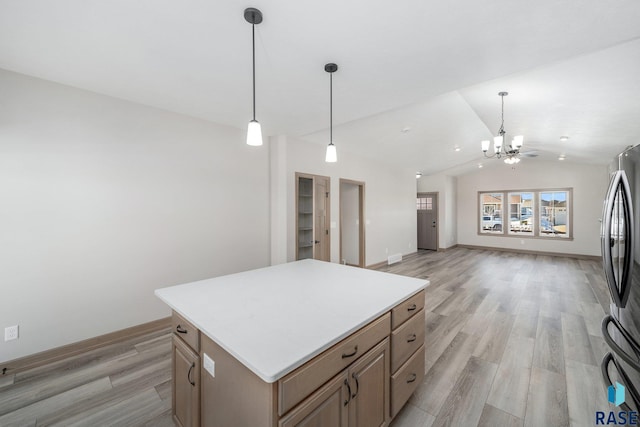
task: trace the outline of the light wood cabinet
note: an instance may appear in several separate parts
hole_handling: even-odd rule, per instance
[[[235,426],[240,427],[290,427],[303,426],[326,427],[386,427],[424,378],[424,335],[424,311],[420,307],[420,298],[425,299],[423,291],[398,305],[273,383],[265,382],[232,355],[176,313],[174,317],[173,358],[173,409],[175,422],[182,427],[203,425],[209,427]],[[205,370],[201,365],[207,356],[215,362],[215,369]],[[397,320],[395,329],[390,328],[395,314]]]
[[[389,419],[389,338],[385,339],[297,406],[280,421],[279,427],[323,426],[332,427],[380,427],[388,425]]]
[[[325,426],[346,427],[348,424],[348,413],[349,389],[345,386],[348,382],[348,374],[346,370],[339,375],[335,377],[306,400],[300,404],[279,422],[279,427],[320,426]]]
[[[390,354],[389,338],[387,338],[379,344],[356,362],[349,368],[348,377],[349,382],[348,386],[351,390],[351,396],[348,404],[349,408],[349,427],[380,427],[388,425],[390,420],[389,411],[390,392],[389,394]]]
[[[391,371],[392,375],[391,384],[391,418],[395,417],[400,410],[404,406],[411,395],[424,379],[425,360],[424,351],[426,328],[424,307],[425,301],[425,292],[422,291],[394,307],[391,312],[391,322],[393,330],[391,334]]]
[[[174,334],[172,341],[172,355],[173,417],[175,422],[181,427],[195,427],[200,425],[200,357],[183,340]]]

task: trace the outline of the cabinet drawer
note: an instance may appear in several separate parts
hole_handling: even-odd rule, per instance
[[[391,413],[393,418],[397,414],[404,405],[415,390],[424,381],[425,357],[425,350],[424,345],[391,377]]]
[[[200,352],[200,347],[199,332],[197,328],[174,311],[172,317],[172,329],[174,333],[178,336],[188,345],[196,352]]]
[[[318,388],[360,357],[390,334],[390,315],[387,313],[351,335],[294,371],[278,381],[278,414],[282,416]]]
[[[392,332],[391,341],[392,350],[391,369],[392,373],[402,366],[409,357],[419,348],[425,343],[425,314],[424,310],[420,310],[416,315]]]
[[[425,293],[422,289],[420,292],[413,296],[402,302],[392,309],[391,316],[391,324],[392,329],[395,329],[407,320],[419,312],[424,307],[425,301]]]

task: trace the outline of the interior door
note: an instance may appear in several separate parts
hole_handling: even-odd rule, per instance
[[[329,219],[329,179],[324,177],[319,177],[315,176],[314,181],[314,259],[326,261],[330,261],[329,228],[330,224]]]
[[[418,234],[417,239],[417,245],[418,249],[437,250],[438,246],[438,239],[437,232],[438,220],[437,193],[418,193],[417,200],[417,230]]]

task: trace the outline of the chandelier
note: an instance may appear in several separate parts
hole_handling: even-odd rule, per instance
[[[500,92],[497,94],[501,97],[502,103],[502,120],[500,128],[498,132],[498,136],[494,137],[494,149],[492,155],[487,155],[490,145],[490,140],[483,140],[481,143],[483,152],[485,157],[490,158],[495,157],[499,159],[504,157],[504,162],[508,164],[513,165],[520,162],[520,150],[523,144],[523,136],[519,135],[514,137],[509,146],[504,145],[505,130],[504,129],[504,97],[508,95],[508,92]]]

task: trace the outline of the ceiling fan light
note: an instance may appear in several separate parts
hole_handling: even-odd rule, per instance
[[[330,143],[327,147],[325,159],[326,162],[331,163],[337,162],[337,155],[336,146],[332,143]]]
[[[483,140],[482,142],[481,140],[482,147],[482,151],[486,153],[488,150],[490,145],[490,141],[488,140]]]
[[[263,145],[262,135],[260,123],[255,120],[251,120],[248,125],[247,133],[247,137],[246,144],[252,146],[259,146]]]

